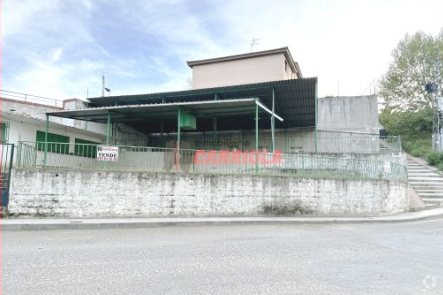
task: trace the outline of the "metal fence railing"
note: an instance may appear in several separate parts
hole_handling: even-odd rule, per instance
[[[216,150],[200,150],[164,148],[133,146],[118,146],[118,161],[98,161],[97,156],[98,145],[83,144],[47,143],[46,156],[44,150],[45,143],[25,142],[20,142],[17,151],[17,167],[27,168],[36,167],[51,167],[91,170],[173,172],[224,174],[258,174],[325,177],[337,178],[362,178],[407,181],[407,171],[406,166],[391,162],[376,160],[366,160],[356,157],[349,157],[312,154],[291,154],[279,152],[269,153],[265,151]]]
[[[388,153],[395,152],[393,153],[402,152],[400,136],[383,136],[367,134],[337,133],[334,135],[324,135],[322,131],[322,135],[318,136],[317,140],[318,152],[352,153]]]
[[[1,89],[0,94],[2,98],[6,98],[28,102],[36,103],[50,106],[59,107],[63,107],[63,102],[62,100],[44,97],[29,94],[12,91]]]
[[[375,134],[367,134],[347,132],[337,132],[319,131],[317,138],[317,152],[322,153],[394,153],[401,152],[401,142],[399,136],[382,136]],[[255,133],[251,131],[235,132],[207,132],[203,133],[195,132],[187,132],[181,134],[182,147],[195,150],[207,150],[211,149],[218,150],[232,149],[245,150],[250,150],[255,147]],[[275,133],[275,148],[280,150],[284,153],[307,152],[315,152],[316,141],[314,132],[306,132],[290,130],[286,131],[278,130]],[[169,134],[154,134],[142,139],[117,139],[115,145],[146,146],[164,148],[173,148],[177,138],[176,134],[171,133]],[[259,149],[272,150],[272,134],[268,131],[259,131],[258,142]]]

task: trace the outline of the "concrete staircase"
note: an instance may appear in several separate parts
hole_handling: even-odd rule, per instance
[[[438,171],[434,168],[427,165],[425,161],[416,158],[408,157],[407,161],[409,184],[413,188],[423,201],[426,205],[426,209],[434,208],[443,206],[443,174]]]

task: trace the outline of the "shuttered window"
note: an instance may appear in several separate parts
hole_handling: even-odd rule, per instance
[[[9,139],[9,123],[5,122],[2,122],[1,125],[1,143],[7,143]]]
[[[64,154],[68,154],[69,152],[69,137],[52,133],[48,133],[48,151],[50,152]],[[38,130],[36,135],[37,149],[40,150],[44,150],[45,148],[45,132],[39,131]]]

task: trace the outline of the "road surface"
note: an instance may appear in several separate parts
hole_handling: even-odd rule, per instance
[[[3,231],[1,247],[1,286],[3,295],[72,294],[194,294],[300,294],[306,295],[337,294],[402,294],[443,294],[443,219],[406,223],[374,224],[273,225],[174,227],[135,229],[26,231]]]

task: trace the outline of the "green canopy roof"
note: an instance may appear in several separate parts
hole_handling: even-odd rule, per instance
[[[176,103],[221,100],[229,100],[251,98],[258,98],[265,107],[272,109],[272,94],[274,90],[275,97],[275,113],[284,118],[284,122],[276,121],[276,128],[314,127],[316,122],[315,117],[317,78],[303,78],[241,85],[170,92],[89,98],[89,108],[111,109],[116,107],[127,106],[129,108],[118,108],[119,116],[113,116],[113,122],[120,118],[127,118],[126,122],[139,130],[150,133],[159,132],[160,128],[160,121],[164,121],[162,127],[165,132],[172,132],[176,130],[176,118],[171,118],[170,113],[172,109],[167,107],[168,102],[172,105]],[[224,130],[253,129],[255,125],[254,120],[254,111],[238,112],[227,104],[213,104],[214,110],[206,110],[206,116],[199,117],[197,123],[199,132],[212,130],[212,117],[218,117],[217,130]],[[76,112],[53,112],[47,114],[64,117],[101,122],[98,118],[97,112],[84,110],[76,110]],[[148,112],[144,113],[139,111],[153,109],[146,107],[139,109],[140,105],[161,104],[164,108],[159,108],[157,113]],[[264,119],[259,121],[260,129],[270,129],[270,120]],[[269,114],[263,112],[260,117],[269,118]],[[78,111],[82,112],[81,117]]]

